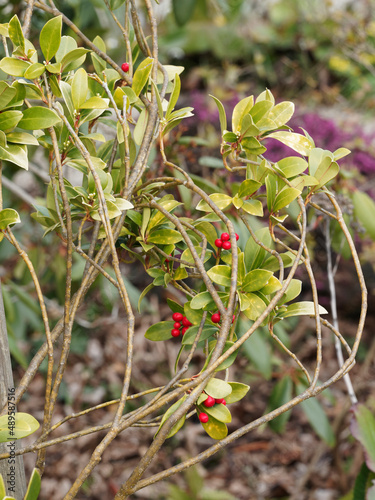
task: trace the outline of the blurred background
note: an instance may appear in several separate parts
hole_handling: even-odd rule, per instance
[[[296,132],[300,126],[314,138],[316,146],[332,150],[345,146],[353,153],[340,161],[341,171],[332,184],[358,248],[369,291],[369,313],[356,367],[351,372],[356,394],[372,411],[375,407],[374,367],[375,205],[375,0],[160,0],[154,7],[159,26],[160,62],[184,67],[180,105],[194,106],[194,114],[169,136],[168,152],[189,173],[202,175],[208,192],[214,185],[227,186],[219,151],[220,139],[219,117],[211,93],[223,102],[229,114],[241,98],[270,89],[277,101],[292,100],[297,108],[290,125]],[[350,434],[350,405],[343,382],[339,382],[317,400],[243,438],[199,466],[165,483],[138,492],[133,498],[177,500],[269,500],[273,499],[352,500],[354,483],[363,461],[363,450]],[[74,332],[69,370],[61,394],[56,419],[120,394],[124,345],[122,315],[116,290],[100,276],[80,312]],[[27,250],[39,275],[52,319],[59,319],[63,306],[65,248],[57,237],[49,233],[41,240],[43,230],[30,216],[44,189],[43,166],[47,161],[35,150],[29,173],[7,166],[3,175],[12,181],[4,190],[4,206],[19,209],[22,221],[16,234]],[[289,363],[261,331],[246,342],[233,376],[254,388],[234,412],[233,430],[287,400],[293,392],[293,371]],[[43,326],[30,276],[13,249],[4,239],[0,246],[0,268],[15,375],[18,379],[43,340]],[[174,297],[169,289],[148,294],[137,319],[136,361],[134,392],[167,382],[178,345],[148,342],[142,335],[150,325],[171,315],[165,299]],[[111,499],[142,453],[153,435],[137,429],[119,439],[119,447],[109,451],[78,499]],[[112,57],[121,65],[125,56],[121,36],[101,0],[59,0],[54,3],[92,40],[99,33]],[[49,449],[42,498],[60,498],[101,437],[92,435]],[[337,268],[336,277],[340,326],[348,341],[354,337],[360,302],[353,265],[341,236],[332,234],[332,245]],[[161,451],[151,473],[200,452],[212,443],[197,423],[178,433]],[[307,317],[298,322],[291,318],[277,332],[292,349],[299,349],[301,361],[314,364],[313,322]],[[326,243],[317,219],[310,220],[309,245],[319,286],[320,303],[329,309],[330,301],[326,278]],[[124,261],[122,265],[135,309],[142,290],[152,281],[141,266]],[[36,377],[20,410],[42,415],[44,387],[43,372]],[[5,23],[16,13],[22,18],[25,3],[15,0],[0,0],[0,20]],[[337,364],[333,339],[326,338],[323,375],[331,373]],[[35,41],[48,16],[35,9],[30,39]],[[269,141],[266,157],[274,161],[293,152]],[[108,410],[100,410],[91,415],[86,425],[95,425],[108,420]],[[73,275],[77,287],[85,263],[76,256]],[[123,16],[121,0],[109,1],[118,16]],[[80,430],[82,424],[72,422],[70,431]],[[27,467],[33,467],[33,457],[26,457]],[[74,35],[65,27],[64,34]]]

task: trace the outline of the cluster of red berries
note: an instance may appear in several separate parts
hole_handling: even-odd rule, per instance
[[[223,234],[222,232],[220,239],[219,238],[215,240],[215,246],[218,248],[224,248],[222,249],[227,250],[231,249],[230,236],[228,233],[224,232]],[[238,242],[239,238],[239,236],[236,232],[235,234],[236,239]]]
[[[219,323],[221,320],[221,316],[219,312],[215,313],[211,316],[211,321],[214,323]],[[232,324],[235,318],[235,315],[233,315],[232,322]]]
[[[177,337],[181,335],[184,335],[187,330],[192,324],[182,313],[176,312],[172,315],[172,318],[175,322],[173,326],[173,328],[171,332],[172,337]]]
[[[128,72],[129,70],[129,63],[126,62],[121,65],[121,69],[125,72]]]
[[[208,396],[206,400],[203,403],[204,406],[208,408],[212,407],[216,404],[222,404],[226,405],[226,400],[223,398],[218,398],[216,399],[210,396]],[[207,423],[209,419],[209,417],[205,412],[201,412],[199,415],[199,421],[203,423]]]

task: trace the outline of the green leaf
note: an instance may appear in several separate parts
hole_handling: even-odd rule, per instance
[[[45,72],[46,68],[46,66],[40,63],[35,63],[30,66],[27,69],[24,74],[24,78],[31,80],[33,80],[38,78]]]
[[[285,186],[287,187],[282,188],[277,194],[273,202],[272,211],[272,212],[276,212],[281,209],[287,206],[295,199],[301,194],[301,191],[297,189],[289,187]]]
[[[287,157],[278,161],[276,165],[277,169],[288,179],[296,176],[306,171],[308,167],[308,163],[302,158],[294,156],[295,157]]]
[[[4,499],[2,498],[6,496],[6,491],[3,478],[1,474],[0,475],[0,499]]]
[[[255,192],[260,188],[262,184],[259,182],[255,181],[251,179],[247,179],[242,182],[239,189],[238,194],[240,198],[252,195]]]
[[[281,131],[268,134],[267,138],[273,138],[284,144],[300,154],[304,156],[308,156],[313,147],[313,145],[308,138],[300,134],[289,132]]]
[[[247,154],[254,155],[259,155],[263,154],[266,150],[266,147],[261,144],[257,138],[249,136],[251,137],[244,137],[241,141],[241,146],[243,147]]]
[[[86,101],[87,94],[88,90],[88,77],[86,72],[83,68],[79,68],[76,72],[73,78],[71,86],[72,99],[74,107],[74,109],[78,111],[81,107]]]
[[[19,48],[24,55],[25,51],[25,41],[20,22],[17,16],[15,14],[9,22],[8,27],[8,34],[14,46],[14,48]]]
[[[22,112],[20,111],[12,110],[10,111],[6,111],[2,113],[0,113],[0,130],[4,131],[12,129],[18,124],[22,117]]]
[[[27,436],[35,432],[40,426],[38,422],[32,415],[26,413],[18,412],[14,414],[14,421],[12,418],[12,427],[14,424],[14,428],[12,430],[13,435],[11,437],[9,434],[9,429],[10,421],[8,415],[4,415],[0,417],[0,443],[3,442],[13,441]]]
[[[229,196],[225,194],[219,193],[215,193],[209,196],[209,197],[214,204],[221,210],[223,210],[227,207],[232,203],[232,197]],[[201,199],[196,207],[196,210],[207,212],[211,212],[213,211],[209,205],[202,199]]]
[[[263,206],[260,200],[247,200],[242,204],[241,208],[246,212],[252,215],[262,217],[263,215]]]
[[[147,124],[148,118],[148,112],[146,108],[144,108],[140,114],[137,121],[133,134],[134,140],[137,145],[141,145],[143,139]],[[118,133],[119,142],[123,142],[123,137],[122,128],[121,131],[121,141]],[[119,131],[120,127],[118,127]]]
[[[249,238],[245,246],[245,263],[247,270],[257,269],[261,266],[265,258],[269,256],[268,252],[256,243],[253,238]],[[267,226],[255,231],[255,236],[268,248],[272,249],[272,239]]]
[[[273,103],[267,100],[260,100],[262,101],[257,100],[256,104],[254,105],[250,111],[250,115],[251,115],[255,124],[257,124],[263,117],[267,115],[270,110],[273,106]]]
[[[221,363],[219,365],[215,370],[215,372],[218,372],[226,369],[231,366],[234,362],[239,352],[238,349],[232,353]],[[224,348],[221,354],[225,354],[227,350],[229,350],[234,344],[234,342],[228,341],[226,342],[225,343]],[[208,358],[206,364],[207,362],[207,365],[211,358],[214,348],[212,348],[211,352]]]
[[[231,269],[229,266],[225,265],[216,265],[218,266],[213,266],[207,273],[211,280],[216,284],[228,287],[231,285]]]
[[[182,339],[182,344],[185,345],[191,345],[193,344],[199,329],[198,325],[194,326],[191,326],[185,333]],[[207,339],[214,335],[218,330],[218,328],[210,325],[205,325],[199,338],[200,342]]]
[[[214,100],[218,108],[219,114],[220,124],[222,134],[227,128],[227,120],[224,106],[223,105],[219,99],[210,94],[210,98],[211,96]]]
[[[249,302],[249,307],[245,310],[244,311],[245,316],[251,320],[256,321],[260,315],[264,312],[267,307],[265,303],[259,296],[254,293],[246,293],[246,297]]]
[[[97,96],[93,96],[84,102],[80,107],[80,109],[107,109],[109,104],[109,99],[105,99]]]
[[[370,471],[365,462],[364,462],[361,467],[360,471],[356,478],[352,497],[351,495],[350,500],[372,500],[372,498],[366,497],[367,484]]]
[[[325,157],[313,175],[318,181],[318,185],[313,186],[313,190],[318,189],[326,184],[337,175],[340,169],[338,164],[333,161],[329,157]]]
[[[162,321],[164,322],[159,322],[155,324],[148,328],[144,336],[149,340],[155,341],[159,341],[168,340],[172,338],[171,333],[172,328],[173,330],[174,321]]]
[[[210,292],[206,291],[198,294],[192,299],[190,305],[192,309],[213,310],[216,306],[214,301],[211,296]],[[219,297],[224,301],[228,299],[228,294],[224,292],[219,292]]]
[[[55,112],[50,109],[43,107],[39,106],[35,106],[27,109],[23,112],[23,117],[19,123],[18,122],[18,127],[22,128],[26,130],[30,130],[43,129],[51,127],[59,123],[60,119]]]
[[[302,281],[297,279],[292,279],[288,286],[286,291],[285,293],[278,303],[279,306],[294,299],[295,298],[300,295],[302,288]]]
[[[333,154],[335,162],[336,161],[350,154],[351,152],[349,149],[345,148],[338,148]]]
[[[73,63],[78,60],[82,60],[80,62],[81,65],[84,62],[86,54],[91,50],[87,49],[80,47],[81,48],[76,48],[70,51],[63,56],[60,62],[61,62],[61,65],[63,72],[65,68],[66,68],[72,63]],[[72,67],[71,69],[76,69]]]
[[[208,422],[206,423],[201,423],[204,429],[208,435],[212,438],[216,440],[218,440],[222,439],[226,437],[228,433],[228,430],[226,424],[218,420],[211,416],[210,415]]]
[[[35,468],[34,468],[31,475],[28,486],[27,491],[25,495],[24,500],[37,500],[40,492],[41,486],[41,477],[39,471]]]
[[[59,48],[61,40],[62,20],[62,16],[60,15],[48,21],[44,26],[41,31],[39,39],[40,43],[40,46],[46,61],[49,62],[52,58],[57,52]]]
[[[168,298],[167,299],[167,303],[172,312],[179,312],[183,314],[184,313],[184,309],[183,306],[182,306],[176,302]]]
[[[177,73],[176,73],[174,81],[173,89],[171,94],[167,109],[165,116],[165,117],[168,121],[168,119],[174,109],[179,97],[181,88],[181,81]]]
[[[196,0],[185,0],[182,2],[179,0],[173,0],[172,4],[173,8],[173,13],[176,21],[179,26],[183,26],[189,21],[193,14],[194,9],[196,4]]]
[[[158,229],[153,232],[151,232],[147,239],[148,243],[160,244],[162,245],[173,244],[177,243],[183,239],[181,233],[175,230],[169,229]]]
[[[269,271],[261,269],[255,269],[246,274],[241,286],[238,287],[243,291],[248,292],[252,292],[257,291],[264,287],[269,281],[273,273]]]
[[[0,230],[2,230],[6,229],[8,225],[11,225],[22,222],[17,211],[13,209],[9,208],[7,208],[0,211]]]
[[[281,283],[275,276],[271,276],[269,282],[264,287],[259,290],[263,295],[269,295],[274,293],[282,288],[282,284]]]
[[[310,398],[300,403],[301,408],[305,414],[309,422],[315,431],[330,447],[334,446],[335,442],[335,436],[329,421],[325,412],[322,406],[316,398]],[[302,384],[298,384],[296,388],[299,393],[303,392],[305,388]]]
[[[267,342],[267,338],[263,329],[258,329],[243,343],[243,352],[250,361],[256,370],[258,370],[265,379],[268,380],[272,377],[272,368],[273,358],[269,343]],[[247,330],[250,326],[249,324],[246,327]]]
[[[353,417],[350,425],[350,429],[353,435],[362,445],[365,451],[365,459],[367,467],[372,471],[375,472],[375,418],[372,411],[363,404],[357,404],[352,407]]]
[[[173,415],[186,399],[187,395],[185,395],[175,403],[167,410],[162,419],[158,430],[156,434],[155,433],[155,437],[166,421]],[[186,415],[183,415],[172,427],[169,432],[166,438],[169,438],[176,434],[180,428],[184,425],[186,417]]]
[[[248,96],[250,97],[245,98],[238,102],[234,108],[232,116],[232,130],[236,133],[241,131],[242,123],[244,116],[248,114],[253,106],[254,102],[253,96]]]
[[[206,408],[203,404],[201,407],[202,410],[210,416],[215,418],[217,420],[224,423],[230,423],[232,419],[231,414],[229,410],[225,405],[221,404],[215,404],[214,406]]]
[[[232,392],[228,395],[225,397],[227,404],[229,404],[237,402],[244,398],[250,389],[250,386],[247,385],[242,383],[234,382],[228,382],[229,384],[232,388]]]
[[[12,100],[16,95],[17,91],[15,87],[9,86],[6,82],[2,81],[0,81],[0,110],[4,109]]]
[[[292,399],[292,394],[293,384],[292,379],[288,376],[284,376],[280,381],[276,383],[272,391],[268,402],[267,409],[267,413],[276,409],[283,405]],[[279,433],[284,432],[286,424],[290,417],[291,412],[290,410],[283,413],[271,421],[269,423],[270,428],[274,431]]]
[[[309,301],[303,301],[301,302],[294,303],[287,306],[286,311],[280,313],[278,316],[285,318],[294,316],[307,315],[311,316],[315,315],[314,303]],[[319,315],[328,314],[328,312],[326,309],[319,305],[318,312]]]
[[[206,386],[204,390],[208,395],[216,399],[224,398],[229,395],[232,391],[232,386],[226,382],[220,379],[215,378],[211,378],[213,379],[210,379]]]
[[[353,192],[352,198],[354,206],[354,211],[355,215],[358,219],[361,224],[365,229],[372,240],[375,240],[375,202],[365,193],[358,190]]]
[[[1,146],[0,147],[0,159],[8,161],[15,164],[24,169],[28,170],[28,162],[27,151],[25,146],[21,146],[11,145],[8,144],[6,148]]]
[[[52,74],[60,74],[61,72],[61,63],[48,63],[45,68],[46,68],[47,71]]]
[[[29,62],[14,58],[10,57],[4,57],[0,62],[0,69],[9,75],[17,77],[23,77],[25,72],[31,64]]]
[[[286,101],[278,104],[271,109],[267,116],[267,118],[275,122],[276,128],[278,128],[286,124],[294,114],[294,103]]]
[[[147,57],[138,67],[135,73],[134,73],[132,85],[132,89],[138,97],[143,88],[146,84],[150,75],[153,66],[154,58]]]

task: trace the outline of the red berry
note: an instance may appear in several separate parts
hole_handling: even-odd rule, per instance
[[[192,323],[184,316],[182,319],[182,324],[185,328],[186,327],[192,326]]]
[[[208,415],[205,413],[203,412],[199,414],[199,418],[200,422],[205,423],[207,423],[209,419]]]
[[[230,239],[230,235],[227,233],[222,233],[221,238],[221,239],[223,242],[231,240]]]
[[[222,246],[222,240],[220,239],[216,239],[215,241],[215,245],[217,248],[221,248]]]
[[[232,319],[232,323],[233,323],[235,319],[235,315],[233,315]]]
[[[214,406],[216,401],[215,400],[213,397],[209,396],[208,396],[206,400],[203,403],[204,406],[208,408]]]
[[[226,400],[222,398],[217,398],[219,399],[215,399],[215,403],[218,404],[222,404],[226,405]]]
[[[172,337],[178,337],[180,334],[180,330],[178,329],[172,329],[171,333]]]
[[[129,63],[126,63],[126,62],[122,64],[121,68],[124,72],[128,72],[129,70]]]
[[[235,232],[236,241],[240,240],[239,239],[239,235],[236,233]]]
[[[172,316],[172,319],[175,321],[182,321],[183,317],[183,314],[179,312],[175,312]]]
[[[228,250],[231,249],[231,243],[228,241],[224,241],[222,245],[222,247],[224,250]]]
[[[211,317],[211,321],[215,323],[219,323],[221,319],[220,313],[214,313]]]
[[[189,328],[190,327],[185,327],[181,329],[181,334],[184,335]]]
[[[174,329],[180,329],[181,327],[181,323],[179,322],[175,322],[173,326]]]

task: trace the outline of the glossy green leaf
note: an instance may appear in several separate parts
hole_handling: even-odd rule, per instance
[[[294,113],[295,106],[292,102],[285,101],[278,104],[271,109],[266,117],[271,120],[276,124],[276,129],[286,124],[290,120]]]
[[[335,445],[335,436],[330,423],[326,414],[322,406],[319,401],[315,398],[310,398],[300,403],[301,408],[305,414],[310,424],[318,435],[320,437],[331,447]],[[304,392],[305,388],[302,384],[298,384],[296,388],[298,393]]]
[[[254,103],[254,99],[252,95],[241,100],[235,105],[232,116],[232,130],[236,133],[241,131],[242,122],[245,115],[249,113]]]
[[[17,16],[15,14],[11,19],[8,24],[8,34],[14,46],[14,48],[19,48],[24,55],[25,51],[25,41],[20,22]]]
[[[215,193],[209,196],[209,197],[214,204],[221,210],[223,210],[229,206],[232,202],[232,197],[229,196],[225,194],[219,193]],[[211,212],[213,211],[209,205],[202,199],[202,201],[201,199],[196,207],[197,210],[207,212]]]
[[[137,145],[141,145],[143,139],[147,124],[148,116],[148,112],[146,108],[144,108],[138,118],[136,125],[134,129],[134,135],[133,133],[134,140]],[[121,135],[123,135],[122,130],[121,128]],[[120,141],[120,138],[119,141],[120,142],[123,142],[123,139]],[[118,133],[118,139],[119,135]]]
[[[278,303],[278,305],[281,305],[292,300],[298,296],[300,295],[302,288],[302,281],[297,279],[292,279],[288,286],[288,287],[285,293]]]
[[[226,369],[230,367],[234,362],[235,361],[239,351],[238,352],[238,349],[232,353],[222,362],[219,365],[215,370],[215,372],[218,372]],[[234,342],[230,341],[226,341],[224,347],[222,354],[225,354],[227,350],[229,350],[234,344]],[[207,359],[206,364],[206,366],[211,359],[211,358],[214,348],[212,348],[211,352]]]
[[[167,298],[167,303],[172,312],[172,313],[177,312],[184,313],[184,307],[179,304],[171,299]]]
[[[173,13],[176,21],[179,26],[183,26],[189,21],[193,14],[197,0],[185,0],[182,2],[179,0],[173,0],[172,5]]]
[[[46,61],[49,62],[52,58],[57,52],[59,48],[61,40],[62,16],[60,15],[49,20],[44,26],[41,31],[39,39],[40,43],[40,46]]]
[[[147,228],[148,231],[161,224],[166,221],[166,217],[163,213],[158,210],[155,210],[149,221]],[[167,212],[172,213],[177,207],[181,205],[181,203],[176,200],[172,199],[167,199],[159,202],[159,206],[160,204]]]
[[[208,414],[210,417],[214,417],[217,420],[224,423],[230,423],[232,420],[231,414],[229,410],[225,405],[221,404],[216,404],[213,406],[208,408],[203,405],[201,406],[201,410]]]
[[[263,215],[263,206],[260,200],[256,200],[250,199],[252,200],[247,200],[242,204],[241,209],[250,214],[256,216],[262,217]]]
[[[16,223],[20,223],[22,221],[21,220],[17,211],[13,209],[9,208],[7,208],[0,211],[0,230],[2,230],[6,229],[8,225],[12,225]]]
[[[272,93],[269,89],[267,89],[264,91],[257,97],[256,102],[265,101],[263,100],[269,101],[273,104],[275,104],[275,99]]]
[[[13,418],[10,420],[8,415],[4,415],[0,417],[0,443],[3,442],[13,441],[27,436],[35,432],[40,426],[38,422],[32,415],[26,413],[18,412],[14,414],[14,420]]]
[[[93,96],[84,102],[80,107],[80,109],[107,109],[109,104],[109,100],[97,96]]]
[[[355,215],[358,219],[361,224],[365,229],[372,240],[375,240],[375,203],[369,195],[361,191],[357,190],[353,192],[352,198],[354,206],[354,211]]]
[[[62,70],[63,70],[69,66],[69,69],[76,69],[72,67],[71,68],[71,63],[73,63],[78,60],[81,64],[83,64],[86,54],[91,50],[80,47],[81,48],[76,48],[68,52],[63,56],[61,60],[61,64]]]
[[[254,137],[244,137],[241,141],[241,146],[243,147],[247,154],[255,155],[259,155],[263,154],[266,150],[265,146],[259,142],[259,140]]]
[[[198,325],[194,326],[191,326],[185,333],[182,339],[182,344],[185,345],[191,345],[193,344],[199,329]],[[208,339],[218,331],[218,328],[211,325],[205,325],[200,336],[199,340],[202,341]]]
[[[4,57],[0,62],[0,69],[7,74],[12,76],[19,77],[23,77],[25,72],[31,64],[29,62],[22,60],[10,57]]]
[[[313,147],[313,145],[308,138],[300,134],[291,132],[282,131],[278,131],[268,135],[267,138],[271,138],[275,139],[289,147],[300,154],[304,156],[308,156],[310,151]]]
[[[242,121],[240,134],[244,137],[251,137],[256,136],[260,134],[260,129],[255,125],[252,117],[250,114],[246,114],[243,118]]]
[[[295,156],[291,157],[287,157],[282,159],[277,162],[276,166],[281,173],[288,179],[296,176],[306,171],[308,167],[308,163],[302,158]]]
[[[227,128],[227,120],[224,106],[223,105],[219,99],[210,94],[210,98],[211,96],[214,100],[218,108],[219,114],[220,124],[222,134]]]
[[[302,193],[297,189],[289,187],[283,187],[277,194],[274,200],[272,208],[272,211],[275,212],[287,206]]]
[[[138,67],[133,77],[132,88],[137,97],[140,94],[143,88],[146,84],[150,75],[153,66],[154,58],[147,57]]]
[[[249,196],[255,192],[260,188],[262,184],[259,182],[255,181],[251,179],[247,179],[242,182],[239,189],[238,194],[239,197],[244,197]]]
[[[315,172],[313,176],[318,180],[318,185],[315,185],[313,189],[318,189],[326,184],[335,177],[338,173],[340,169],[338,164],[330,159],[331,158],[326,157],[320,164],[318,168]]]
[[[273,103],[267,100],[260,100],[262,101],[257,100],[256,104],[254,105],[250,111],[250,113],[256,125],[265,115],[267,115],[271,108],[273,107]]]
[[[269,281],[273,273],[269,271],[261,269],[256,269],[247,273],[240,287],[240,289],[246,292],[252,292],[257,291],[264,287]]]
[[[216,440],[220,440],[226,437],[228,433],[228,430],[226,424],[217,420],[214,417],[210,416],[208,422],[206,423],[202,423],[202,425],[207,434],[212,438]]]
[[[60,74],[61,72],[61,63],[48,63],[45,68],[49,73],[54,74]]]
[[[24,78],[31,80],[33,80],[38,78],[45,72],[46,68],[46,66],[40,63],[35,63],[30,66],[27,69],[24,74]]]
[[[144,336],[149,340],[155,341],[159,341],[168,340],[172,338],[171,333],[172,328],[173,330],[174,321],[163,321],[155,324],[148,328]]]
[[[258,329],[243,343],[242,353],[248,358],[255,369],[259,371],[266,380],[270,380],[272,373],[272,368],[273,358],[268,340],[268,338],[263,329]],[[250,325],[248,321],[247,329]]]
[[[147,239],[148,243],[160,244],[164,245],[177,243],[183,239],[181,233],[175,230],[169,229],[158,229],[153,232],[151,232]]]
[[[250,304],[248,308],[244,311],[245,316],[251,320],[256,321],[260,315],[264,312],[267,306],[264,302],[259,296],[254,293],[246,293],[246,297],[248,300]]]
[[[232,388],[232,392],[228,395],[225,397],[227,404],[229,404],[237,402],[244,398],[250,389],[250,386],[247,385],[242,383],[234,382],[228,382],[229,384]]]
[[[269,295],[274,293],[282,288],[282,284],[281,283],[275,276],[271,276],[268,282],[264,287],[259,290],[263,295]]]
[[[280,265],[278,260],[275,256],[271,255],[262,263],[262,268],[265,269],[275,272],[279,270],[280,269]],[[290,252],[289,251],[284,253],[280,254],[280,256],[285,268],[291,267],[295,259],[294,255]]]
[[[354,486],[353,491],[350,496],[344,497],[344,500],[359,500],[374,500],[374,496],[369,496],[368,488],[367,487],[370,471],[368,467],[364,461],[356,478]]]
[[[47,108],[39,106],[35,106],[27,109],[23,112],[23,117],[17,126],[24,129],[29,130],[43,129],[51,127],[59,123],[60,119],[55,112]]]
[[[17,93],[16,87],[10,86],[5,82],[3,81],[0,81],[0,110],[4,109],[12,100],[16,95]]]
[[[170,98],[166,112],[165,117],[168,121],[168,119],[174,109],[179,97],[181,88],[181,81],[177,73],[176,73],[172,92]]]
[[[204,389],[207,394],[215,399],[224,398],[229,395],[232,391],[232,389],[231,385],[224,381],[220,379],[215,378],[211,378]]]
[[[336,161],[350,154],[352,152],[348,149],[343,147],[338,149],[333,153],[334,159]]]
[[[26,493],[24,499],[25,500],[37,500],[40,492],[41,486],[41,477],[39,471],[35,468],[34,468],[31,475]]]
[[[314,303],[310,301],[304,301],[300,302],[294,303],[287,306],[286,311],[280,313],[279,316],[284,318],[289,317],[295,316],[306,315],[312,316],[316,314],[315,313]],[[319,315],[328,314],[328,311],[323,307],[319,305],[318,312]]]
[[[292,394],[293,384],[292,379],[288,376],[284,376],[281,380],[276,383],[272,391],[268,402],[267,409],[267,413],[276,409],[283,405],[292,399]],[[269,422],[270,428],[276,432],[280,433],[284,431],[287,423],[291,415],[291,411],[290,410],[283,413]]]
[[[0,130],[4,131],[12,129],[18,124],[22,117],[23,116],[21,111],[11,110],[9,111],[5,111],[1,113],[0,114]]]
[[[216,284],[224,286],[229,287],[231,283],[231,269],[229,266],[225,265],[216,265],[211,268],[207,273],[211,280]]]
[[[181,267],[196,267],[196,264],[193,256],[190,249],[188,248],[184,250],[184,251],[181,255],[181,259],[185,261],[190,263],[190,265],[186,264],[181,264]],[[206,252],[203,261],[204,263],[208,261],[213,253],[209,250],[206,250]],[[194,246],[195,250],[198,256],[201,257],[202,253],[202,247],[198,246]]]
[[[207,291],[198,294],[192,299],[190,305],[192,309],[212,310],[216,308],[215,302],[212,298],[211,294]],[[228,294],[224,292],[218,292],[219,296],[225,305],[228,298]]]
[[[7,147],[0,146],[0,159],[8,161],[17,165],[18,166],[27,170],[28,168],[28,162],[27,151],[25,146],[13,145],[8,144]]]
[[[375,472],[375,418],[373,412],[363,404],[357,404],[352,407],[353,415],[350,426],[350,429],[353,435],[362,445],[365,451],[365,459],[367,467],[372,471]]]
[[[86,101],[87,94],[88,90],[88,77],[86,72],[83,68],[79,68],[76,72],[73,78],[71,86],[71,92],[74,109],[78,111],[81,107]]]
[[[184,396],[171,406],[166,412],[163,416],[162,420],[161,421],[160,426],[156,434],[155,433],[155,437],[159,431],[166,421],[173,415],[186,399],[187,395],[184,395]],[[180,428],[184,425],[186,419],[186,415],[183,415],[171,428],[166,438],[169,438],[176,434]]]
[[[270,254],[255,242],[254,238],[249,238],[246,243],[245,248],[245,264],[248,271],[259,268],[262,264],[265,258],[269,256]],[[267,227],[263,227],[255,232],[255,237],[259,240],[267,247],[271,249],[273,244],[271,236]]]

